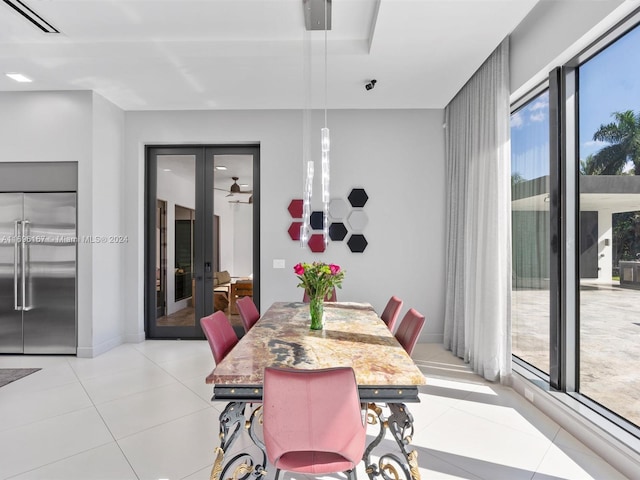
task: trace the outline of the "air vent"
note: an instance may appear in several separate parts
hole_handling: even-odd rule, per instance
[[[48,22],[45,20],[33,10],[20,0],[2,0],[8,5],[25,18],[45,33],[52,33],[56,34],[60,32]]]

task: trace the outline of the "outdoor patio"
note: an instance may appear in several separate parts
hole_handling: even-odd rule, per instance
[[[580,292],[580,362],[581,366],[579,391],[621,416],[640,426],[640,401],[636,393],[640,390],[640,290],[617,286],[583,285]],[[549,324],[549,290],[513,290],[513,354],[547,372],[549,371]]]

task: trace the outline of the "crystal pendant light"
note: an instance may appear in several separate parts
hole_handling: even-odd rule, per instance
[[[328,0],[324,0],[324,126],[321,130],[321,180],[323,215],[323,240],[326,247],[329,241],[329,223],[328,214],[330,198],[330,134],[327,125],[327,100],[328,96],[327,67],[327,42],[328,20]],[[307,134],[310,123],[310,100],[308,96],[308,108],[303,116],[304,143],[303,166],[304,179],[303,184],[303,220],[300,232],[300,246],[304,248],[307,244],[311,233],[310,223],[312,192],[314,172],[314,163],[308,150],[308,138]],[[310,67],[305,61],[305,80],[310,89]],[[305,41],[305,58],[310,59],[309,45],[310,41]]]

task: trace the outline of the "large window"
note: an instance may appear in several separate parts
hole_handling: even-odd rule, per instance
[[[512,225],[512,346],[514,355],[545,373],[549,373],[549,315],[550,311],[549,254],[549,91],[545,90],[526,103],[511,115]]]
[[[605,419],[640,438],[640,258],[640,38],[639,16],[626,20],[573,60],[549,73],[549,90],[534,92],[515,105],[511,118],[513,251],[512,256],[512,349],[516,365],[523,365],[555,388],[575,398]]]
[[[580,174],[577,186],[579,193],[579,363],[577,388],[579,392],[632,422],[640,426],[640,375],[640,246],[640,28],[635,28],[579,67],[579,142]]]

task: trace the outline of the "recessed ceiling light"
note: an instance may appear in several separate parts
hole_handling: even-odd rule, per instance
[[[164,168],[163,171],[168,172],[173,171],[169,168]]]
[[[29,78],[22,74],[18,73],[10,72],[11,73],[6,73],[6,76],[18,82],[25,83],[32,82],[32,79]]]
[[[245,183],[242,183],[238,185],[241,187],[248,187],[249,185]]]
[[[227,167],[222,165],[220,165],[215,167],[216,170],[227,170]]]

